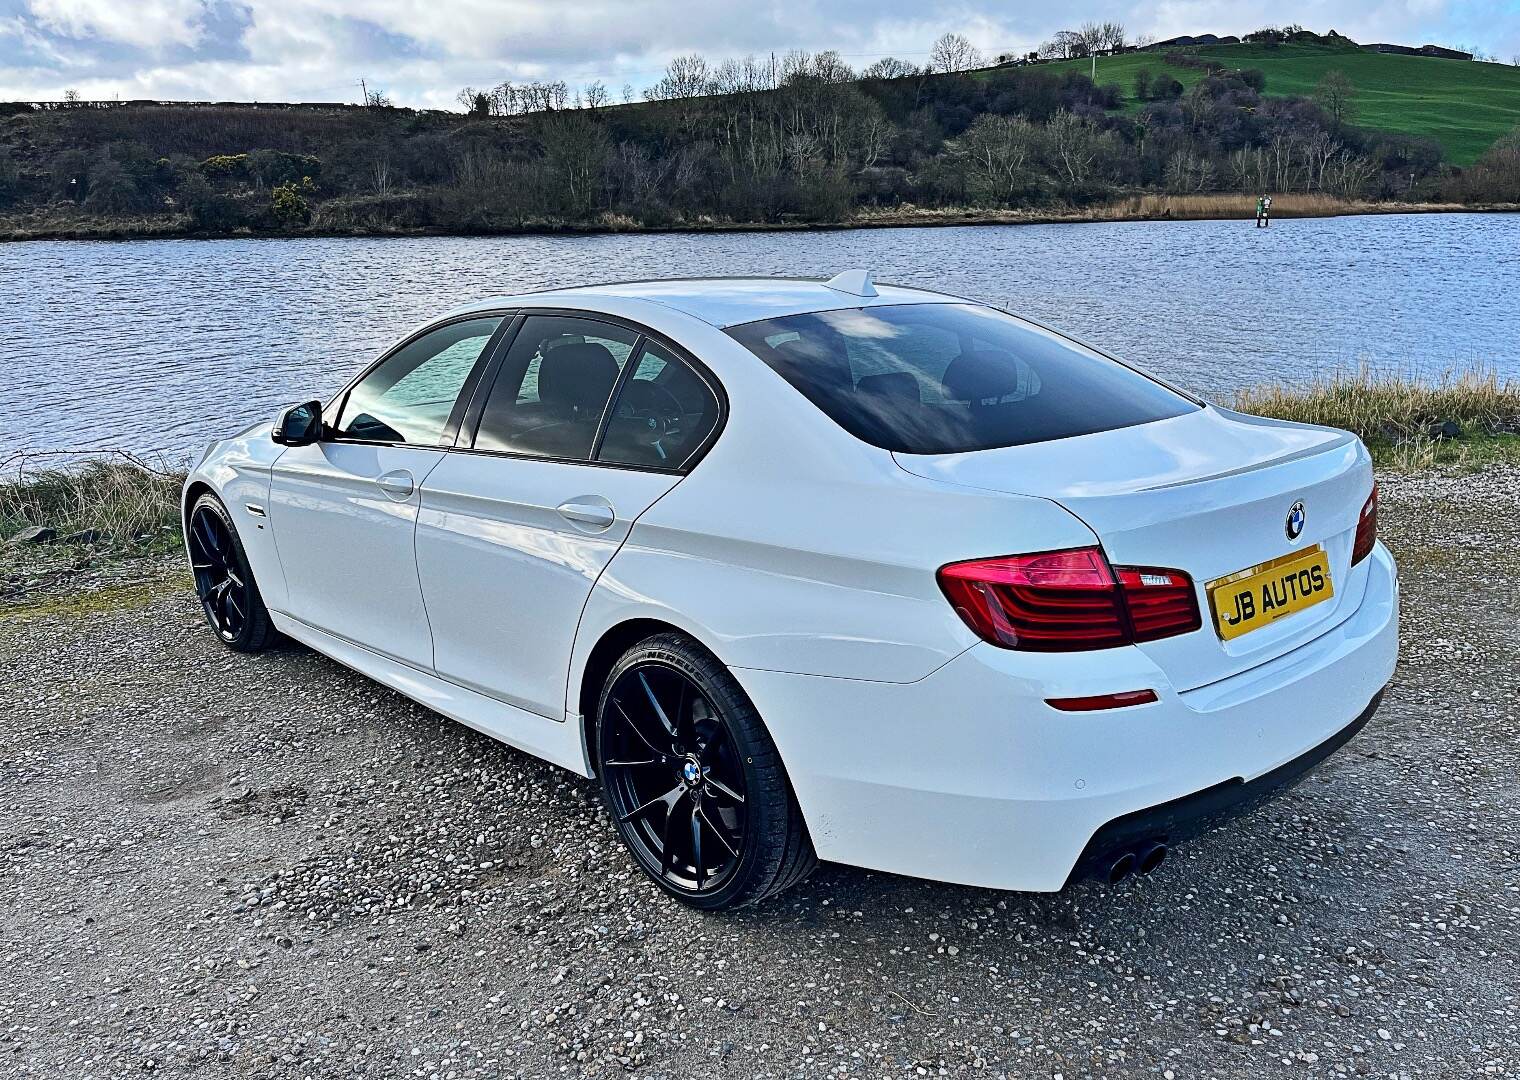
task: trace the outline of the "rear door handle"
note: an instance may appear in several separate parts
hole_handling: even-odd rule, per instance
[[[556,509],[562,518],[584,531],[602,531],[612,526],[616,519],[615,509],[608,500],[599,496],[581,496],[560,504]]]
[[[406,470],[396,470],[377,477],[375,482],[386,496],[395,501],[405,501],[411,496],[415,489],[415,482],[411,473]]]

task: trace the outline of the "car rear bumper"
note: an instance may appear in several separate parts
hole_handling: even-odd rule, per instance
[[[1159,842],[1171,846],[1189,840],[1253,809],[1291,787],[1361,731],[1376,712],[1383,694],[1379,692],[1356,719],[1331,737],[1292,760],[1250,781],[1236,776],[1206,789],[1119,817],[1103,825],[1088,842],[1068,881],[1084,877],[1105,878],[1119,854],[1138,851],[1142,845]]]
[[[1244,810],[1321,761],[1365,723],[1393,672],[1397,655],[1398,591],[1394,561],[1380,544],[1367,561],[1367,585],[1358,609],[1332,630],[1283,656],[1219,682],[1178,694],[1140,649],[1124,648],[1084,654],[1026,654],[979,644],[917,683],[897,684],[740,669],[736,672],[776,739],[821,859],[975,886],[1036,891],[1057,891],[1148,814],[1161,824],[1174,818],[1178,836],[1203,828],[1231,806]],[[1155,689],[1156,703],[1102,712],[1066,713],[1048,707],[1045,698]]]

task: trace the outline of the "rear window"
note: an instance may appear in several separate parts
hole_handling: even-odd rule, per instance
[[[985,307],[959,304],[881,306],[797,315],[735,326],[727,331],[842,427],[861,440],[892,451],[919,454],[955,453],[1040,442],[1143,424],[1193,411],[1198,405],[1152,379],[1055,334]]]

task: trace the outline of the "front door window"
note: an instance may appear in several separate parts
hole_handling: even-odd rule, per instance
[[[500,315],[453,323],[428,333],[405,345],[363,378],[349,393],[336,426],[337,439],[412,445],[437,446],[443,441],[450,417],[464,385],[490,339],[502,321]]]

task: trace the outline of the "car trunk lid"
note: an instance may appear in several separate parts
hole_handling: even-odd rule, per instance
[[[902,468],[917,475],[965,486],[1050,498],[1078,516],[1093,530],[1112,564],[1182,570],[1192,576],[1204,625],[1198,631],[1137,645],[1161,667],[1177,691],[1206,685],[1271,660],[1324,633],[1356,609],[1365,576],[1351,573],[1350,558],[1357,518],[1372,486],[1371,467],[1357,440],[1347,433],[1259,418],[1209,407],[1158,422],[1043,443],[950,455],[894,455]],[[1309,550],[1317,544],[1326,552],[1333,591],[1331,598],[1227,641],[1218,634],[1206,591],[1208,583],[1267,562]],[[1291,508],[1303,503],[1302,533],[1291,539],[1286,525]]]

